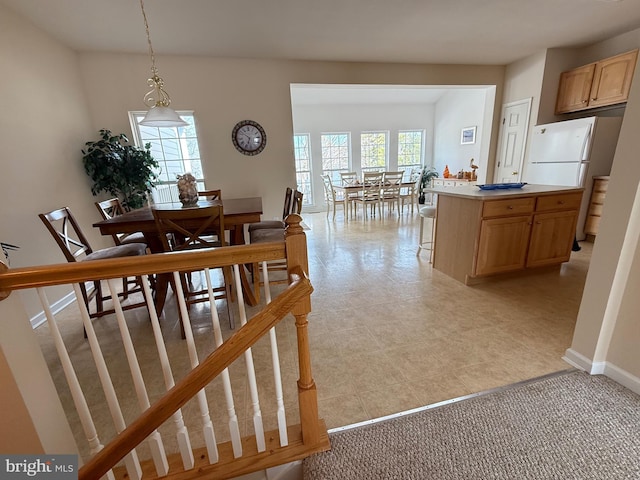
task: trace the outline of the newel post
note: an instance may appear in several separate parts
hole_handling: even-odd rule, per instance
[[[299,363],[298,393],[301,427],[304,445],[315,444],[321,442],[321,432],[319,426],[318,407],[316,385],[312,375],[309,344],[307,315],[311,310],[310,295],[295,306],[292,312],[295,318]],[[285,220],[286,224],[285,237],[288,273],[291,273],[293,267],[299,267],[308,274],[308,261],[306,236],[301,225],[302,217],[296,213],[288,215]]]

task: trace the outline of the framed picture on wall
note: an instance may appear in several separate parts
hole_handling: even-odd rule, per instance
[[[461,144],[473,144],[475,143],[476,133],[476,126],[472,126],[474,127],[467,127],[462,129],[461,134]]]

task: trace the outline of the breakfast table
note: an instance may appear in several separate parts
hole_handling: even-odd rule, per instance
[[[344,204],[345,211],[349,210],[348,209],[348,203],[355,198],[362,192],[364,185],[359,180],[354,183],[344,184],[336,184],[332,186],[337,193],[341,193],[340,197],[341,197]],[[409,191],[415,187],[415,182],[403,181],[400,185],[401,189],[406,189]]]
[[[151,253],[163,253],[164,249],[153,215],[153,209],[178,209],[183,208],[181,203],[168,203],[151,205],[127,212],[121,215],[94,223],[93,226],[99,229],[102,235],[110,236],[116,234],[142,232],[148,247]],[[251,197],[249,198],[242,198],[218,200],[199,200],[197,205],[189,208],[196,208],[222,204],[223,206],[225,229],[230,231],[230,245],[240,245],[245,243],[244,225],[261,221],[262,201],[261,197]],[[168,290],[169,279],[168,275],[159,275],[156,282],[155,301],[156,310],[159,314],[163,310]],[[246,269],[240,268],[242,286],[245,302],[251,306],[255,306],[257,301],[247,278]]]

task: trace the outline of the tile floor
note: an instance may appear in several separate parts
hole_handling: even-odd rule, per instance
[[[406,208],[403,214],[374,219],[344,221],[341,210],[334,221],[323,213],[303,214],[308,242],[310,277],[314,287],[309,325],[313,373],[317,385],[320,415],[331,429],[569,368],[561,358],[571,341],[591,252],[591,244],[583,242],[581,251],[572,253],[571,261],[556,270],[497,280],[470,288],[432,269],[427,250],[416,257],[419,217]],[[287,417],[297,417],[297,401],[294,395],[297,367],[295,326],[292,319],[277,326],[285,389]],[[253,431],[249,394],[242,365],[235,366],[234,393],[242,434]],[[73,308],[69,308],[58,319],[69,349],[80,358],[89,352]],[[45,326],[36,329],[65,405],[71,404]],[[136,342],[148,343],[153,350],[146,311],[128,311],[128,323]],[[169,313],[161,321],[170,353],[184,349],[177,322]],[[212,349],[211,328],[204,306],[201,320],[195,319],[193,330],[202,350]],[[122,352],[107,345],[104,349],[113,356],[108,366],[117,382],[126,376],[117,373],[124,365]],[[270,348],[266,340],[252,349],[257,370],[269,364]],[[272,405],[261,405],[266,430],[276,428]],[[161,377],[146,385],[159,395],[164,388]],[[184,410],[186,420],[199,416],[194,404]],[[184,359],[175,366],[176,377],[189,368]],[[116,331],[115,322],[101,321],[99,328]],[[78,376],[95,379],[94,371],[89,367]],[[231,335],[225,318],[220,318],[226,336]],[[212,405],[224,404],[212,391]],[[138,409],[134,398],[125,413]],[[260,385],[261,395],[274,387]],[[97,422],[111,423],[104,414]],[[225,441],[225,434],[217,434],[219,441]],[[217,308],[223,317],[227,308]],[[76,418],[70,422],[79,431]],[[143,373],[160,370],[143,368]]]
[[[311,278],[315,289],[310,320],[312,359],[320,401],[320,412],[330,428],[378,417],[538,376],[570,367],[561,358],[570,344],[583,289],[592,245],[586,242],[560,270],[495,281],[470,288],[431,268],[428,250],[416,256],[419,219],[405,210],[404,215],[366,221],[360,219],[345,223],[339,211],[334,222],[323,213],[306,215]]]

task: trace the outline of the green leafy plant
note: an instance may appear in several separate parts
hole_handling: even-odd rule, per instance
[[[428,187],[432,179],[439,177],[438,173],[433,167],[426,166],[421,170],[419,189],[419,195],[418,200],[419,204],[425,204],[425,194],[424,190]]]
[[[148,195],[158,179],[156,172],[159,166],[152,156],[150,150],[151,144],[147,143],[143,149],[131,144],[125,134],[112,135],[110,130],[102,129],[99,131],[101,139],[97,141],[90,141],[85,143],[86,148],[82,150],[83,156],[83,164],[86,172],[94,182],[91,188],[93,196],[104,191],[120,198],[125,209],[129,210],[143,207]]]

